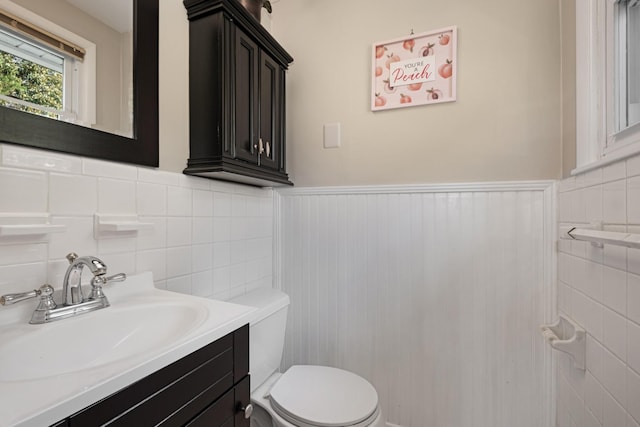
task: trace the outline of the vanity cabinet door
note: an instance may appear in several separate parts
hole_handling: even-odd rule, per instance
[[[235,97],[234,102],[235,158],[243,160],[259,167],[279,171],[283,165],[281,151],[283,144],[283,124],[284,105],[283,86],[284,70],[266,51],[260,50],[256,43],[239,28],[235,27]]]
[[[238,383],[234,389],[235,408],[234,427],[250,427],[250,419],[245,416],[244,408],[251,403],[250,396],[250,379],[247,375],[242,381]]]
[[[281,119],[284,112],[284,98],[282,95],[282,89],[284,70],[265,52],[261,50],[260,55],[259,80],[260,84],[259,89],[259,137],[262,141],[263,151],[260,156],[260,165],[275,170],[279,170],[282,164],[280,152],[283,144],[283,124]]]
[[[260,134],[258,126],[258,67],[259,49],[255,42],[239,29],[235,27],[235,68],[234,73],[235,81],[234,116],[235,144],[231,144],[235,147],[235,158],[247,161],[252,164],[258,164],[259,142]]]
[[[190,427],[250,427],[250,419],[245,416],[244,408],[250,403],[250,381],[248,376],[239,382],[235,387],[206,409],[194,419],[185,426]]]
[[[236,410],[234,406],[234,390],[230,390],[217,401],[211,405],[185,426],[188,427],[212,427],[233,426],[234,418]]]

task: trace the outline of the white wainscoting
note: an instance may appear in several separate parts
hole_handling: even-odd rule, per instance
[[[540,334],[539,325],[555,317],[555,183],[535,182],[456,185],[335,188],[297,188],[278,191],[275,197],[275,283],[291,296],[283,369],[295,364],[321,364],[352,370],[375,384],[387,422],[404,427],[537,427],[554,425],[555,402],[554,364],[550,350]]]

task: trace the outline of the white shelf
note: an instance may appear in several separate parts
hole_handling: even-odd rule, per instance
[[[123,232],[136,231],[144,229],[148,229],[153,227],[153,223],[148,223],[129,221],[107,221],[99,223],[99,227],[100,231],[111,232]]]
[[[50,217],[48,213],[12,213],[10,214],[0,214],[0,237],[45,236],[54,233],[66,232],[66,225],[54,224],[49,223]]]
[[[150,229],[154,227],[154,223],[140,222],[137,215],[115,215],[95,214],[94,219],[94,237],[97,239],[112,237],[117,237],[128,234],[134,234],[141,230]]]
[[[20,236],[39,235],[64,232],[66,230],[66,226],[62,225],[44,224],[25,224],[21,225],[0,225],[0,236]]]

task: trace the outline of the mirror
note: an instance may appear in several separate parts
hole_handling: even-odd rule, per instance
[[[0,0],[0,105],[129,137],[132,136],[133,111],[132,90],[132,62],[133,8],[131,0],[24,0]]]
[[[133,104],[132,138],[100,130],[36,115],[0,106],[0,141],[47,149],[108,160],[158,167],[158,0],[132,0],[133,17],[132,50],[133,75],[131,88]]]

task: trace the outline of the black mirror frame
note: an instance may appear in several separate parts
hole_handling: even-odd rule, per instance
[[[133,0],[134,13],[133,56],[134,113],[133,139],[105,132],[6,108],[0,107],[0,142],[9,143],[79,155],[94,158],[157,167],[159,163],[158,130],[158,20],[159,0]]]

